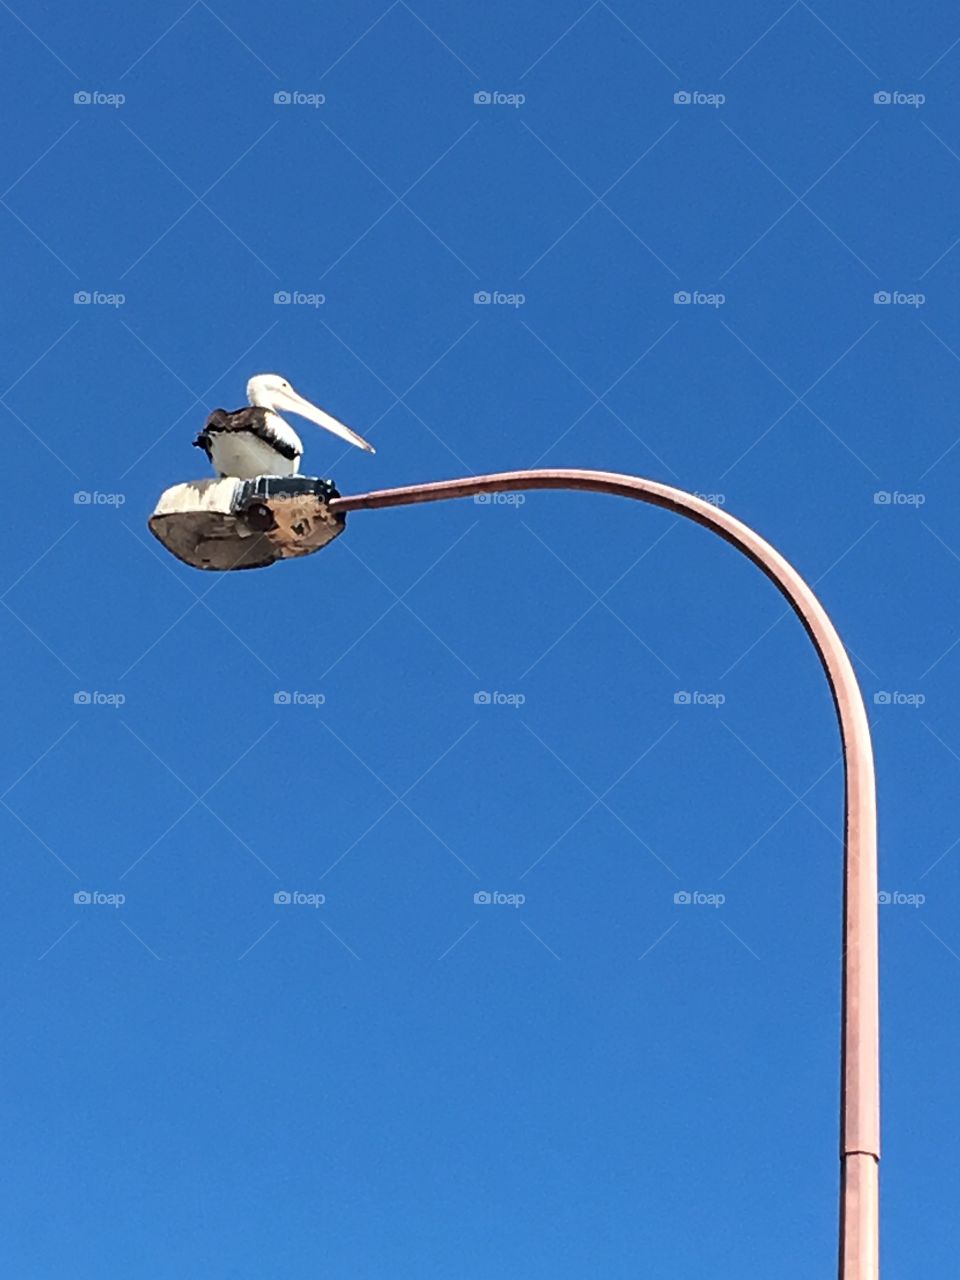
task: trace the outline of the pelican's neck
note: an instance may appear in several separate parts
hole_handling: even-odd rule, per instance
[[[251,406],[263,409],[269,417],[282,426],[290,426],[276,409],[273,401],[268,397],[259,391],[255,391],[249,398]]]

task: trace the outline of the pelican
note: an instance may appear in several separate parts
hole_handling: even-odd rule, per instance
[[[277,374],[261,374],[251,378],[247,385],[248,407],[232,412],[216,408],[210,415],[203,429],[193,443],[204,450],[219,476],[252,479],[261,475],[292,476],[298,473],[303,446],[299,436],[277,411],[281,408],[305,418],[345,440],[369,452],[375,452],[374,447],[345,425],[298,394],[284,378]]]

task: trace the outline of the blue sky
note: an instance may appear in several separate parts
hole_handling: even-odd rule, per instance
[[[960,959],[956,604],[960,559],[956,492],[960,355],[956,14],[949,5],[611,4],[272,3],[53,6],[18,0],[0,7],[5,56],[0,391],[11,487],[0,622],[5,650],[3,764],[4,1271],[27,1277],[581,1277],[831,1274],[836,1234],[841,780],[831,703],[811,646],[771,585],[728,546],[663,512],[585,494],[356,514],[323,556],[250,573],[206,577],[168,558],[145,527],[162,489],[207,471],[190,440],[213,406],[238,407],[251,373],[276,370],[378,445],[372,458],[304,425],[306,468],[350,491],[526,466],[584,466],[642,474],[711,496],[768,537],[814,584],[854,655],[873,723],[880,778],[886,1275],[947,1274],[960,1242],[942,1195],[953,1182]]]

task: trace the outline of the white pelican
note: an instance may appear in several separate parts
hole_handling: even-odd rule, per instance
[[[293,476],[298,473],[303,446],[296,432],[278,413],[277,409],[285,409],[309,420],[347,441],[372,453],[374,447],[342,423],[298,394],[284,378],[276,374],[261,374],[250,379],[247,385],[247,396],[250,407],[231,412],[221,409],[212,412],[193,445],[203,448],[219,476],[251,479],[261,475]]]

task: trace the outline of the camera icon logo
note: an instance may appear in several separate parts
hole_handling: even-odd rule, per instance
[[[473,896],[474,903],[478,905],[489,905],[492,901],[492,894],[488,891],[478,891]]]
[[[881,105],[889,105],[892,100],[892,94],[888,91],[879,91],[874,93],[873,98],[874,104]]]
[[[73,98],[74,105],[89,105],[92,101],[92,97],[89,91],[79,91],[74,93]]]
[[[273,96],[273,102],[277,105],[289,105],[292,101],[292,94],[288,91],[276,91]]]
[[[91,294],[87,291],[79,291],[74,293],[73,298],[74,304],[83,305],[87,305],[91,303],[92,299]]]
[[[492,101],[492,94],[488,91],[478,91],[473,96],[473,100],[476,105],[489,105]]]
[[[73,701],[75,705],[89,705],[91,702],[91,694],[86,691],[76,691],[73,696]]]
[[[686,105],[690,104],[692,100],[691,93],[688,91],[676,91],[673,96],[673,103],[679,105]]]
[[[281,305],[287,305],[291,303],[292,299],[290,292],[286,291],[276,291],[273,297],[274,304]]]
[[[473,298],[474,304],[481,305],[486,305],[492,303],[492,295],[487,291],[479,291],[474,293]]]
[[[90,505],[93,497],[89,491],[77,491],[74,493],[73,500],[75,505]]]
[[[675,705],[689,705],[691,702],[691,694],[687,691],[678,691],[674,693],[673,700]]]
[[[887,891],[880,891],[877,896],[878,904],[883,905],[887,905],[891,903],[892,899],[891,893]]]
[[[877,491],[874,495],[874,504],[879,505],[890,505],[892,494],[888,491]]]
[[[690,304],[692,300],[691,295],[688,291],[676,291],[673,296],[673,303],[679,305],[686,305]]]
[[[689,905],[692,901],[692,894],[688,891],[677,891],[673,896],[674,905]]]
[[[74,903],[78,905],[89,905],[92,901],[91,893],[87,891],[79,891],[74,893],[73,898]]]
[[[886,291],[879,291],[874,293],[873,298],[874,304],[881,305],[887,305],[891,303],[892,299],[890,292]]]
[[[874,694],[873,700],[875,705],[890,705],[892,700],[890,692],[886,691],[879,691]]]
[[[478,691],[474,693],[473,698],[474,704],[479,705],[489,705],[491,702],[491,696],[489,692],[485,691]]]
[[[273,898],[274,904],[279,905],[287,905],[291,903],[292,899],[291,893],[287,891],[278,891],[274,893]]]
[[[275,705],[289,705],[291,702],[291,694],[286,691],[276,691],[273,696],[273,701]]]

